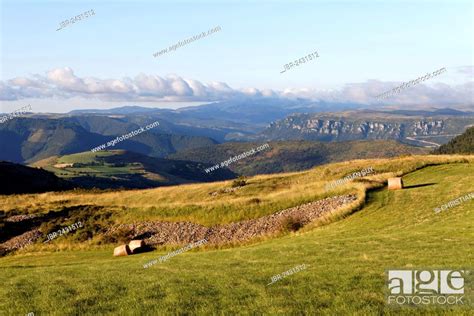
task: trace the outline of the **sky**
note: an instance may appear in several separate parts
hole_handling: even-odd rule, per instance
[[[474,10],[472,1],[451,0],[443,1],[191,1],[41,1],[1,0],[0,112],[9,112],[31,103],[34,112],[65,112],[79,108],[106,108],[131,104],[174,108],[244,96],[258,98],[273,97],[286,98],[301,97],[327,101],[373,103],[373,96],[442,68],[448,71],[385,101],[403,104],[454,104],[473,105],[473,66]],[[153,54],[179,42],[219,26],[219,31],[157,57]],[[58,31],[60,22],[92,9],[96,13]],[[285,64],[308,55],[316,51],[319,57],[283,72]]]

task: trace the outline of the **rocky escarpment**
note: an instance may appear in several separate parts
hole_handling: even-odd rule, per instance
[[[328,213],[350,203],[356,200],[356,195],[345,195],[328,198],[286,209],[270,215],[255,219],[210,227],[206,227],[201,225],[189,222],[143,222],[139,223],[118,225],[109,230],[105,235],[112,235],[118,231],[127,231],[129,239],[144,239],[146,244],[151,246],[156,245],[180,245],[199,240],[206,239],[209,244],[221,245],[252,240],[258,237],[269,236],[280,232],[285,224],[297,223],[299,226],[303,226]]]
[[[388,139],[401,140],[407,137],[428,136],[452,136],[452,134],[459,134],[463,132],[466,126],[474,123],[474,117],[446,118],[409,118],[377,117],[361,119],[348,117],[342,118],[316,114],[294,114],[282,120],[271,123],[269,127],[261,133],[262,137],[268,140],[277,140],[294,139],[328,141],[340,141],[374,139]]]

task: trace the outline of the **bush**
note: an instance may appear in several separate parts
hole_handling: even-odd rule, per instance
[[[304,223],[302,217],[293,215],[294,216],[288,216],[282,219],[280,224],[282,232],[283,231],[296,231],[303,227]]]
[[[132,238],[130,229],[125,227],[119,227],[119,228],[115,230],[111,233],[104,235],[102,239],[104,243],[127,243]]]
[[[249,203],[256,204],[262,203],[260,202],[262,201],[258,198],[253,198],[249,200]]]
[[[76,206],[72,207],[65,207],[60,211],[50,211],[42,219],[44,220],[38,229],[46,236],[51,233],[76,223],[81,222],[82,226],[65,234],[62,238],[66,238],[74,242],[83,242],[105,233],[113,223],[111,219],[112,213],[109,211],[104,211],[97,207],[85,206]]]
[[[235,179],[232,183],[232,188],[245,186],[247,183],[245,179],[245,177],[240,176],[239,178]]]

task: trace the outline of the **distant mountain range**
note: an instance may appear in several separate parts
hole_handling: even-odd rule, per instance
[[[462,111],[454,109],[448,108],[444,108],[440,109],[436,109],[431,111],[425,110],[397,110],[387,111],[383,113],[396,114],[398,114],[408,116],[423,116],[427,117],[432,116],[446,115],[453,116],[470,116],[474,115],[474,111]]]
[[[282,120],[274,122],[266,129],[252,138],[264,141],[273,140],[303,140],[338,141],[373,139],[391,139],[426,147],[438,146],[455,136],[461,134],[468,127],[474,125],[474,113],[446,110],[430,112],[423,111],[421,117],[419,111],[398,111],[386,112],[365,110],[334,113],[300,114],[291,115]]]
[[[123,115],[138,114],[157,115],[174,123],[183,122],[195,122],[200,121],[205,125],[217,121],[219,125],[227,122],[231,122],[251,125],[251,126],[267,124],[274,120],[280,119],[292,113],[331,111],[336,111],[362,108],[362,105],[351,103],[339,103],[317,102],[301,99],[292,100],[275,98],[276,99],[238,99],[230,101],[215,102],[207,104],[180,108],[175,110],[169,109],[150,108],[137,106],[127,106],[104,110],[98,109],[76,110],[69,112],[70,115],[88,114]]]
[[[273,121],[283,118],[293,113],[311,113],[325,111],[335,111],[361,108],[361,105],[350,103],[338,103],[316,102],[301,99],[289,100],[274,98],[276,99],[240,99],[229,101],[216,102],[204,105],[181,108],[174,110],[168,109],[148,108],[136,106],[127,106],[104,110],[95,109],[70,111],[69,115],[75,116],[84,115],[132,115],[165,120],[177,128],[192,127],[202,129],[212,129],[214,134],[199,134],[199,136],[207,136],[221,142],[245,135],[251,135],[262,130]],[[191,135],[197,135],[196,131]]]
[[[119,143],[111,149],[122,149],[153,157],[162,158],[181,151],[206,147],[229,141],[313,140],[329,142],[338,141],[380,139],[391,139],[410,144],[426,147],[435,147],[447,142],[453,137],[460,134],[469,126],[474,124],[474,113],[450,109],[424,110],[395,110],[386,112],[369,110],[360,110],[361,105],[355,104],[312,102],[305,100],[258,100],[242,99],[171,110],[128,106],[106,110],[78,110],[65,114],[27,114],[23,117],[15,118],[0,125],[0,159],[20,163],[30,163],[53,156],[60,156],[84,152],[120,136],[157,121],[159,125],[151,130]],[[318,113],[322,111],[338,111],[349,108],[350,111]]]
[[[0,159],[21,163],[25,162],[29,163],[53,156],[59,156],[87,151],[106,142],[151,123],[152,121],[134,117],[130,118],[116,118],[97,116],[83,116],[79,117],[39,118],[17,118],[0,125]],[[112,149],[123,149],[155,157],[162,157],[180,150],[202,146],[208,146],[218,142],[208,137],[162,133],[162,130],[168,128],[165,122],[159,126],[122,142],[117,143]]]
[[[78,110],[65,114],[28,114],[23,117],[12,119],[0,125],[0,159],[21,163],[30,163],[53,156],[58,156],[87,151],[108,141],[156,121],[160,123],[158,127],[116,145],[113,149],[123,149],[154,157],[163,157],[181,150],[205,146],[253,135],[264,129],[273,120],[283,118],[290,113],[303,111],[315,112],[329,107],[342,108],[357,108],[352,104],[337,104],[313,103],[303,100],[258,100],[242,99],[240,100],[214,103],[174,110],[128,106],[106,110]]]
[[[317,103],[300,100],[274,100],[276,102],[240,100],[215,103],[175,110],[155,109],[131,106],[107,110],[79,110],[66,114],[27,114],[0,124],[0,159],[18,163],[26,163],[44,170],[4,162],[0,166],[1,175],[8,178],[18,174],[11,186],[5,177],[0,192],[7,193],[39,192],[77,187],[88,188],[145,188],[186,183],[226,180],[242,175],[264,174],[305,170],[321,164],[356,159],[379,158],[428,153],[427,147],[434,147],[447,142],[470,126],[474,126],[474,113],[450,109],[426,110],[395,110],[391,111],[353,110],[359,105]],[[159,126],[116,144],[107,151],[91,153],[91,149],[156,121]],[[207,168],[257,147],[267,142],[271,143],[269,149],[232,163],[229,167],[206,172]],[[470,131],[466,136],[458,137],[448,145],[441,147],[439,152],[459,152],[473,144]],[[332,106],[349,111],[315,113]],[[20,183],[30,182],[22,190]]]

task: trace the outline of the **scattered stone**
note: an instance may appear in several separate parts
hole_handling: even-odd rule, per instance
[[[122,245],[114,249],[114,256],[125,256],[143,251],[148,247],[156,245],[182,245],[205,239],[211,244],[219,245],[245,241],[264,236],[269,236],[280,232],[282,228],[282,221],[289,218],[297,219],[298,225],[303,226],[328,213],[345,205],[353,202],[357,199],[356,195],[343,195],[324,199],[286,209],[260,218],[209,227],[189,222],[145,222],[116,225],[108,230],[104,235],[111,235],[118,230],[127,230],[132,241],[127,245]],[[0,244],[0,256],[25,247],[41,238],[42,234],[37,227],[22,234],[12,238]],[[4,221],[18,223],[34,218],[36,214],[16,215],[4,219]],[[240,188],[229,188],[221,190],[216,194],[233,192]]]
[[[26,215],[16,215],[8,217],[3,220],[6,222],[20,222],[22,221],[31,219],[37,217],[37,215],[35,214],[28,214]]]
[[[0,253],[6,254],[6,253],[20,249],[25,247],[34,242],[42,236],[42,233],[38,230],[40,229],[33,229],[35,230],[28,231],[22,234],[12,238],[5,242],[1,244],[0,245],[0,249],[4,249]]]
[[[201,239],[205,239],[211,244],[227,244],[235,242],[247,241],[261,236],[270,235],[277,233],[281,230],[281,224],[283,220],[289,217],[297,218],[299,223],[303,226],[311,222],[329,212],[349,203],[353,202],[357,199],[356,195],[346,195],[340,196],[332,197],[286,209],[264,217],[227,224],[208,227],[190,222],[143,222],[131,224],[122,224],[110,229],[106,234],[112,234],[115,230],[122,229],[129,230],[130,234],[134,238],[143,238],[146,245],[152,246],[157,245],[178,245],[187,244]]]

